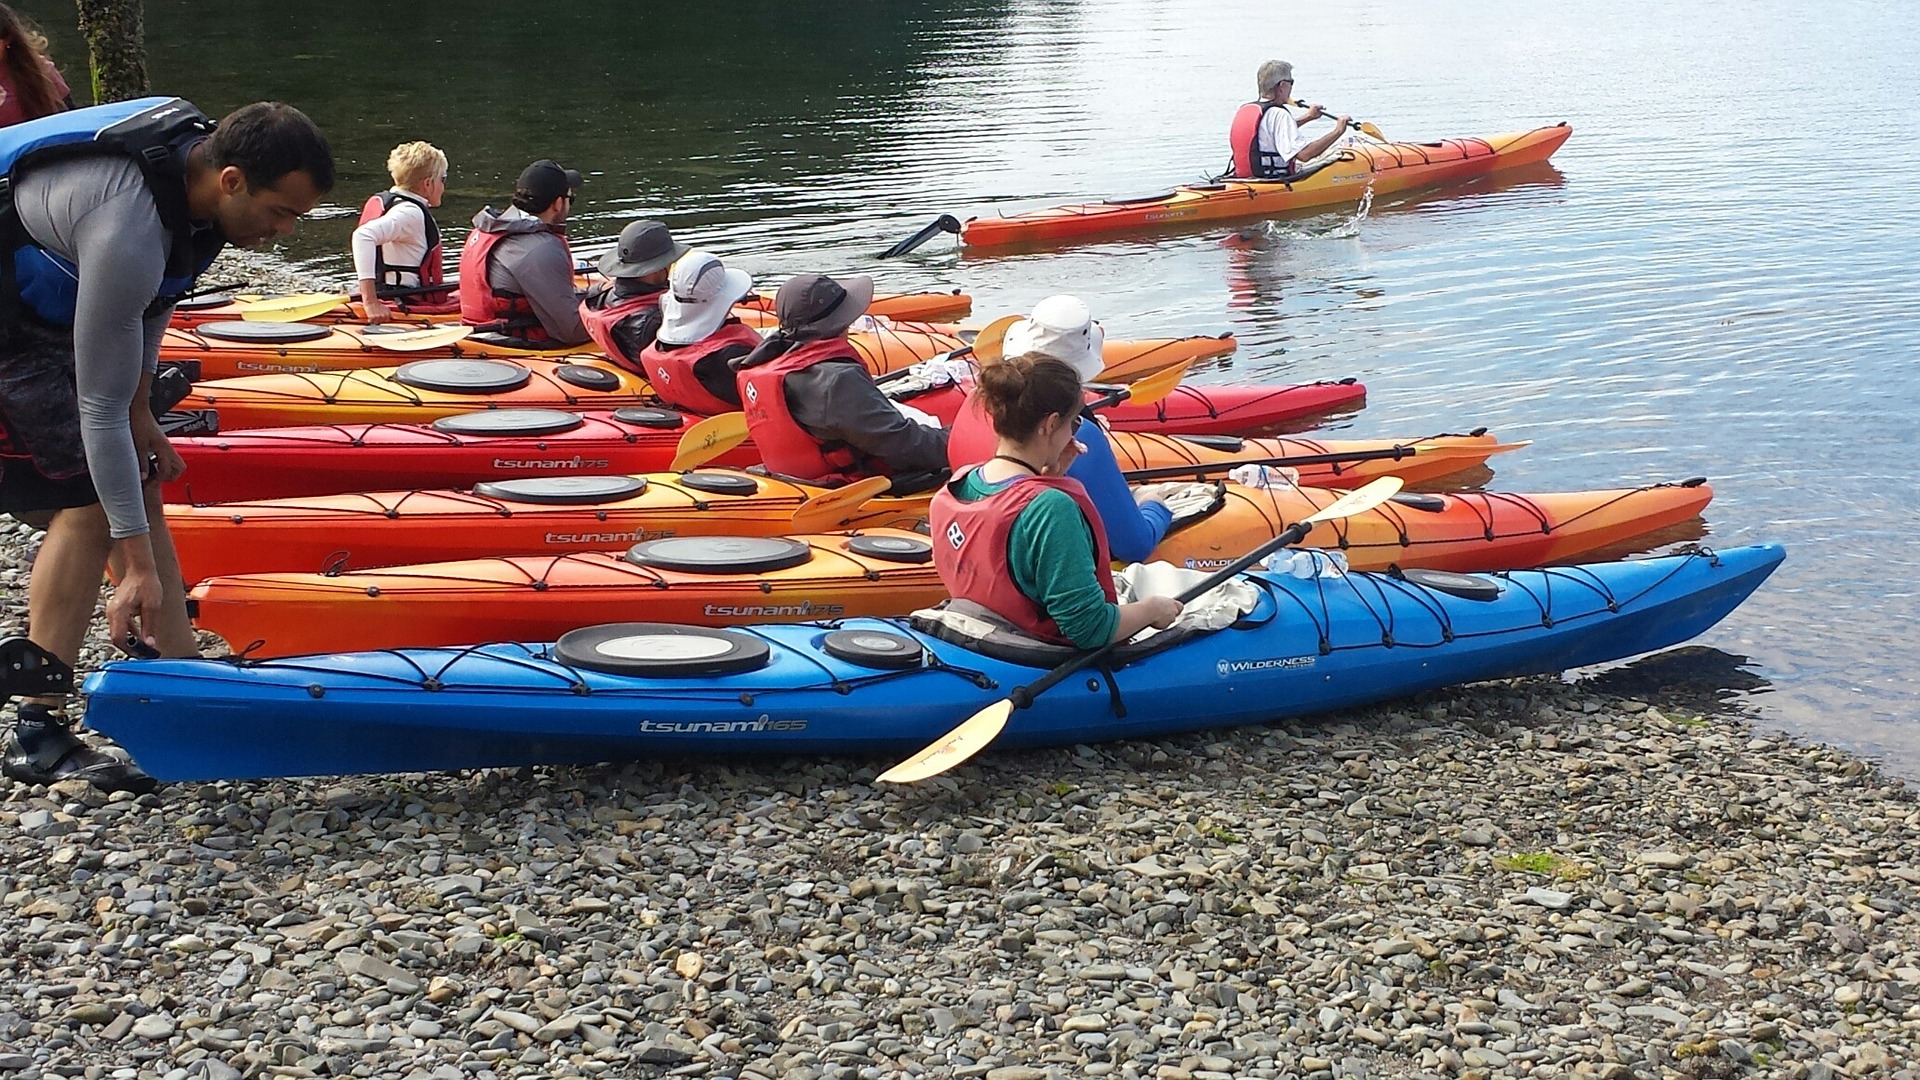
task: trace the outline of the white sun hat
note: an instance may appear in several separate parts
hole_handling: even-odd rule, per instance
[[[751,292],[752,279],[745,271],[726,267],[710,251],[689,250],[672,264],[667,290],[660,300],[663,321],[656,337],[666,345],[687,345],[701,341],[716,332],[729,315],[733,305]]]
[[[1003,340],[1001,354],[1006,357],[1037,353],[1055,358],[1072,366],[1084,381],[1094,380],[1105,367],[1103,355],[1104,331],[1093,321],[1090,309],[1080,298],[1068,295],[1056,295],[1043,300],[1035,306],[1031,315],[1016,322],[1008,329]]]

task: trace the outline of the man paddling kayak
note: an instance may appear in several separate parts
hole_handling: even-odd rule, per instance
[[[691,250],[672,265],[667,291],[660,301],[662,320],[656,339],[640,354],[640,368],[655,392],[668,405],[697,414],[714,415],[740,409],[738,386],[730,361],[746,356],[763,341],[759,333],[732,314],[732,307],[752,293],[752,278],[744,271],[725,267],[717,257],[703,250]]]
[[[659,221],[639,220],[624,227],[614,248],[603,256],[598,265],[606,280],[593,286],[579,303],[579,315],[587,331],[609,358],[635,371],[642,371],[640,355],[653,341],[661,323],[660,305],[671,265],[689,249],[673,239],[667,226]]]
[[[1351,126],[1350,116],[1336,116],[1333,130],[1309,142],[1300,132],[1298,127],[1326,115],[1324,108],[1315,103],[1296,121],[1288,107],[1294,84],[1292,66],[1288,61],[1269,60],[1257,71],[1258,100],[1242,105],[1232,121],[1230,135],[1233,157],[1231,176],[1238,178],[1282,178],[1296,174],[1299,166],[1326,153]]]
[[[590,338],[580,318],[572,258],[563,228],[581,179],[580,173],[543,158],[522,171],[507,211],[485,207],[473,218],[473,228],[461,253],[459,295],[463,322],[475,326],[505,327],[506,334],[535,343],[562,346],[584,344]]]
[[[1181,604],[1162,595],[1119,604],[1101,515],[1080,482],[1066,475],[1079,451],[1074,432],[1082,425],[1083,388],[1078,372],[1058,359],[1022,354],[982,370],[974,392],[991,421],[997,442],[993,458],[954,477],[933,497],[929,513],[935,565],[951,596],[984,606],[1026,633],[1045,640],[1088,649],[1128,639],[1147,626],[1166,628],[1180,615]]]
[[[430,209],[439,206],[447,189],[448,161],[444,153],[429,143],[419,140],[394,147],[386,161],[394,183],[392,188],[369,197],[350,241],[358,292],[368,324],[385,323],[393,313],[381,295],[396,299],[403,312],[450,312],[458,307],[450,291],[417,292],[418,288],[444,282],[442,235]]]
[[[818,274],[797,276],[783,285],[774,298],[780,327],[753,352],[734,362],[737,386],[749,428],[769,473],[835,486],[876,475],[909,476],[945,473],[947,432],[909,420],[880,390],[847,336],[849,328],[867,311],[873,296],[873,281],[864,275],[837,279]]]
[[[226,243],[256,247],[288,233],[334,184],[333,159],[325,137],[302,112],[266,101],[242,107],[215,124],[181,99],[149,98],[62,113],[0,130],[0,169],[11,181],[11,204],[0,223],[0,394],[0,510],[47,530],[28,586],[31,641],[73,666],[98,598],[102,570],[110,561],[120,580],[107,610],[110,641],[129,650],[188,657],[197,651],[172,542],[160,511],[162,482],[177,480],[185,468],[147,405],[161,338],[174,307]],[[29,700],[0,746],[5,774],[31,784],[78,778],[109,790],[151,791],[154,782],[134,766],[82,744],[65,723],[62,697]]]

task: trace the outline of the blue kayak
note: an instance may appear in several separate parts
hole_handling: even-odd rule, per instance
[[[715,630],[638,623],[576,631],[554,645],[509,644],[316,655],[272,660],[137,660],[112,663],[86,680],[88,724],[116,739],[150,774],[169,781],[445,770],[686,756],[843,755],[888,760],[918,749],[1071,653],[1001,633],[962,645],[900,619],[854,619],[841,622]],[[1782,547],[1765,545],[1636,561],[1479,575],[1397,576],[1366,573],[1307,579],[1263,572],[1247,575],[1260,594],[1256,607],[1230,629],[1142,644],[1112,670],[1077,674],[1014,715],[998,743],[1008,747],[1062,745],[1236,726],[1360,705],[1463,682],[1559,671],[1673,646],[1703,632],[1738,606],[1784,559]]]

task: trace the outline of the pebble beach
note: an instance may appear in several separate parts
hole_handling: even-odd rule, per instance
[[[1485,684],[1302,722],[1160,741],[992,755],[909,791],[874,784],[886,761],[657,762],[590,768],[172,786],[142,797],[0,783],[0,1077],[193,1078],[351,1076],[451,1080],[557,1076],[786,1078],[1359,1077],[1920,1077],[1920,806],[1910,785],[1859,756],[1753,728],[1743,713],[1685,686],[1632,685],[1605,676],[1573,684],[1548,678]],[[33,530],[0,523],[0,637],[22,630]],[[310,286],[229,256],[250,283]],[[97,635],[83,667],[108,656]]]

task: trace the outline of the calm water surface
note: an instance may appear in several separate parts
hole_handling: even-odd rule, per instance
[[[1708,475],[1718,494],[1705,523],[1709,543],[1787,542],[1788,565],[1694,653],[1638,669],[1645,680],[1734,695],[1769,723],[1881,755],[1908,773],[1920,772],[1920,717],[1915,717],[1916,513],[1912,485],[1920,359],[1920,217],[1908,190],[1920,164],[1912,87],[1920,82],[1920,27],[1909,4],[1741,2],[1519,4],[1329,3],[1277,9],[1247,0],[1014,3],[641,5],[580,0],[528,23],[522,6],[487,0],[421,10],[412,26],[369,0],[251,5],[147,0],[155,84],[218,112],[260,96],[296,101],[327,127],[344,162],[338,205],[284,249],[317,270],[344,275],[348,213],[384,182],[384,151],[401,138],[430,138],[454,158],[447,225],[504,194],[525,161],[549,154],[590,173],[574,234],[604,238],[635,216],[656,215],[770,283],[799,270],[874,271],[888,288],[965,287],[989,317],[1068,289],[1087,296],[1111,331],[1135,335],[1235,331],[1240,353],[1198,377],[1223,384],[1360,376],[1371,388],[1367,409],[1325,426],[1353,436],[1414,435],[1486,425],[1533,448],[1498,459],[1495,488],[1539,492]],[[1293,60],[1302,94],[1408,139],[1487,134],[1569,120],[1576,132],[1551,166],[1435,193],[1241,229],[1221,228],[1007,257],[960,256],[946,239],[890,265],[871,255],[944,210],[965,215],[1157,187],[1220,168],[1227,119],[1268,56]],[[79,56],[65,7],[35,0],[61,60]]]

